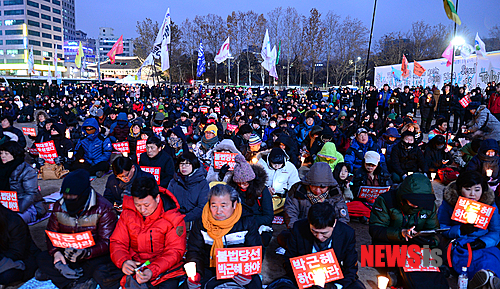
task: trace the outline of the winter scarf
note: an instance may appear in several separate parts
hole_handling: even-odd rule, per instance
[[[239,203],[237,203],[236,208],[232,216],[227,219],[223,221],[219,221],[214,219],[210,210],[208,202],[204,207],[202,214],[202,221],[203,225],[207,231],[208,235],[213,239],[213,244],[211,248],[210,257],[210,267],[216,267],[216,257],[215,253],[216,249],[224,248],[223,240],[222,239],[233,227],[239,220],[241,216],[242,212],[242,205]]]
[[[205,152],[211,149],[218,141],[218,137],[216,136],[209,140],[207,140],[205,136],[203,136],[201,142],[201,146]]]
[[[10,177],[13,171],[20,165],[25,161],[21,158],[17,159],[15,159],[5,164],[0,165],[0,176],[4,176],[0,178],[0,190],[5,191],[10,191]]]
[[[325,201],[329,194],[329,191],[325,192],[324,194],[318,195],[318,196],[308,191],[306,194],[306,197],[310,200],[312,204],[321,203]]]

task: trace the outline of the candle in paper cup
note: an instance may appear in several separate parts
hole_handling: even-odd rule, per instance
[[[487,177],[491,177],[493,172],[493,170],[491,169],[486,169],[486,173]]]
[[[324,269],[318,269],[314,271],[313,276],[314,284],[317,286],[324,287],[326,282],[326,278],[325,271]]]
[[[123,152],[122,154],[124,157],[128,157],[128,153],[127,152]]]
[[[434,180],[436,176],[436,173],[431,173],[431,179]]]
[[[386,152],[386,148],[381,148],[382,155],[383,153],[385,156]]]
[[[71,158],[73,157],[73,153],[74,152],[70,151],[68,153],[68,158],[72,159]]]
[[[407,176],[408,175],[409,176],[413,174],[413,172],[408,172]]]
[[[384,276],[378,276],[378,288],[381,289],[387,289],[387,287],[389,283],[389,278],[388,278]]]
[[[466,218],[467,222],[467,223],[471,224],[475,224],[475,222],[477,218],[477,213],[473,212],[467,212]]]
[[[194,278],[196,275],[196,263],[194,262],[189,262],[184,265],[184,268],[189,279],[190,278]]]
[[[84,159],[80,159],[79,161],[80,163],[84,163]]]

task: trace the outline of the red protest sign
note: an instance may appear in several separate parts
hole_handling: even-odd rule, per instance
[[[160,135],[163,130],[163,127],[152,127],[152,129],[154,133],[154,134],[159,135]]]
[[[439,267],[436,267],[429,264],[429,266],[424,266],[423,261],[424,263],[423,252],[424,250],[428,250],[429,260],[434,260],[431,254],[430,253],[430,249],[428,248],[423,248],[422,247],[421,252],[416,252],[420,257],[420,263],[418,267],[416,265],[415,267],[410,265],[408,260],[411,258],[408,253],[406,260],[406,264],[403,268],[404,272],[440,272],[440,271]]]
[[[216,269],[217,279],[229,279],[238,274],[247,275],[252,275],[261,273],[262,261],[262,246],[256,246],[254,247],[230,248],[216,249]]]
[[[459,197],[454,209],[451,219],[463,223],[468,223],[473,224],[477,227],[482,229],[486,229],[490,221],[495,210],[495,207],[490,206],[464,197]]]
[[[236,153],[214,152],[214,169],[221,169],[225,164],[229,164],[230,170],[233,170],[235,165],[235,156],[238,154]]]
[[[218,113],[220,113],[220,107],[214,107],[214,111]]]
[[[127,141],[123,142],[114,143],[112,144],[114,149],[122,153],[130,153],[129,142]]]
[[[81,233],[67,234],[54,232],[46,230],[45,231],[48,236],[54,247],[63,248],[71,248],[82,249],[91,247],[95,245],[95,242],[92,235],[90,231],[80,232]]]
[[[282,216],[274,216],[274,218],[272,222],[272,224],[277,224],[279,225],[284,224],[284,217]]]
[[[366,199],[371,202],[374,202],[377,197],[381,194],[386,192],[389,191],[390,187],[375,187],[361,186],[360,189],[358,197]]]
[[[146,152],[146,144],[147,140],[138,140],[137,142],[136,149],[137,159],[138,163],[140,159],[140,155],[145,152]]]
[[[325,274],[326,283],[345,278],[341,270],[334,251],[331,249],[329,250],[292,258],[290,260],[294,274],[300,289],[307,288],[314,285],[314,274]]]
[[[208,113],[208,107],[200,107],[200,111],[203,113]]]
[[[0,191],[0,201],[3,206],[13,211],[18,212],[19,212],[19,207],[18,203],[17,192],[13,191]]]
[[[152,167],[140,166],[141,170],[152,174],[155,178],[156,181],[159,186],[160,183],[160,176],[161,168],[159,167]]]
[[[23,127],[22,128],[23,134],[26,135],[36,137],[36,130],[35,128]]]
[[[38,151],[40,157],[44,159],[46,161],[51,164],[54,164],[54,158],[58,157],[57,152],[55,146],[54,141],[50,141],[41,143],[35,143],[35,145]]]
[[[238,127],[237,125],[227,124],[227,128],[226,129],[231,132],[234,132]]]

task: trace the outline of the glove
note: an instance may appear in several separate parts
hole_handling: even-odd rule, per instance
[[[62,161],[63,163],[63,158],[61,156],[57,156],[59,157],[54,158],[54,161],[56,165],[61,165]]]
[[[189,289],[197,289],[201,288],[201,284],[200,281],[201,277],[199,273],[196,273],[195,277],[193,279],[189,278],[187,280],[187,284]]]
[[[38,158],[37,161],[38,165],[41,167],[45,164],[45,160],[42,158]]]
[[[83,249],[66,248],[64,251],[64,255],[66,259],[73,263],[81,260],[88,256],[90,252],[87,248]]]
[[[477,250],[482,249],[486,247],[486,244],[481,239],[478,239],[474,240],[475,241],[469,243],[471,247],[472,250]]]
[[[258,230],[260,235],[261,234],[263,233],[261,232],[273,232],[273,229],[271,227],[263,225],[261,225]]]
[[[55,267],[65,278],[70,279],[77,279],[83,276],[83,269],[81,268],[72,269],[66,264],[61,263],[63,262],[57,262],[55,265]]]
[[[226,174],[229,170],[229,166],[230,165],[226,164],[222,166],[219,172],[219,175],[218,176],[220,181],[223,181]]]
[[[477,230],[475,226],[474,228],[474,224],[463,224],[461,225],[460,226],[460,235],[464,236],[467,235],[468,235],[476,231]]]
[[[249,284],[252,280],[252,276],[245,275],[239,274],[238,274],[234,276],[233,279],[237,284],[241,286],[245,286]]]

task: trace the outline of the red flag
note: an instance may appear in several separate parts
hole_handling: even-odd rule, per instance
[[[421,77],[426,70],[425,68],[416,61],[414,61],[414,68],[413,73],[418,76]]]
[[[113,46],[112,48],[107,54],[111,62],[111,64],[114,64],[115,62],[115,56],[118,54],[122,54],[123,52],[123,35],[122,35]]]
[[[402,77],[405,78],[409,77],[408,61],[407,60],[404,54],[403,54],[401,70],[402,72]]]

